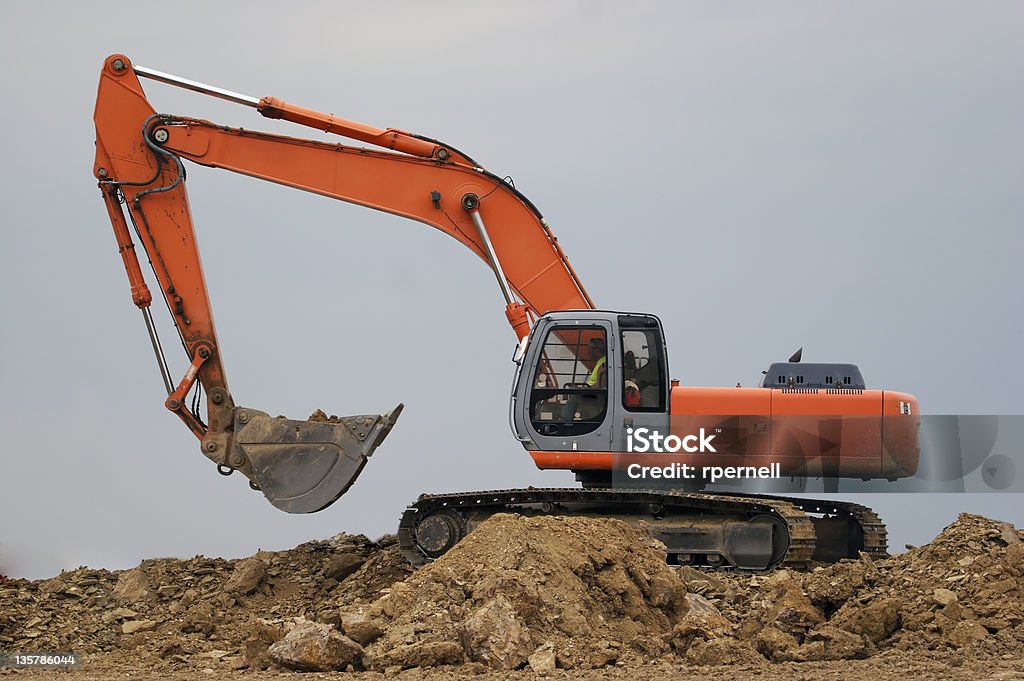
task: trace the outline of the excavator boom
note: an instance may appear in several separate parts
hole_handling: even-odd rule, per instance
[[[96,157],[94,168],[128,277],[134,304],[142,310],[168,394],[165,403],[201,441],[202,451],[226,473],[239,469],[277,507],[292,513],[315,512],[331,504],[350,487],[369,457],[387,435],[401,411],[401,405],[387,414],[346,417],[337,422],[292,421],[236,405],[229,391],[186,191],[183,159],[350,202],[426,223],[452,236],[491,265],[505,296],[507,317],[519,340],[528,334],[531,319],[552,310],[594,307],[539,211],[509,183],[479,167],[471,158],[440,142],[394,129],[381,129],[296,106],[271,97],[258,99],[132,64],[126,56],[113,54],[106,60],[100,78],[95,111]],[[140,76],[253,107],[267,118],[281,119],[385,148],[379,151],[226,127],[203,120],[156,113],[141,87]],[[133,231],[146,252],[191,365],[177,383],[170,374],[149,308],[152,298],[134,249]],[[207,418],[185,405],[198,384],[207,394]]]

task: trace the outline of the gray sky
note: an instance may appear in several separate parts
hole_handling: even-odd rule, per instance
[[[0,426],[4,435],[0,489],[0,573],[43,577],[80,564],[123,568],[149,556],[242,555],[348,531],[376,536],[394,530],[403,507],[421,492],[572,484],[571,473],[538,471],[508,431],[507,408],[514,342],[493,277],[479,260],[451,239],[416,223],[214,170],[189,167],[189,194],[235,402],[301,419],[317,408],[336,414],[379,412],[405,401],[403,418],[348,495],[320,515],[292,517],[276,511],[239,476],[220,478],[189,432],[163,408],[162,386],[92,173],[94,92],[104,56],[121,51],[143,65],[256,96],[270,96],[379,126],[393,126],[436,137],[464,150],[498,175],[511,174],[548,220],[599,306],[657,313],[666,324],[673,376],[695,385],[754,384],[765,367],[805,345],[804,360],[858,362],[870,386],[914,392],[928,414],[1023,414],[1022,295],[1024,119],[1024,6],[1019,3],[753,3],[467,2],[135,3],[100,11],[88,3],[4,2],[0,8],[4,225],[0,233]],[[888,520],[893,546],[926,541],[964,509],[1024,523],[1019,495],[878,495],[869,500]],[[253,111],[144,81],[156,109],[295,136],[324,137],[315,131],[261,118]],[[163,308],[155,305],[176,378],[186,367]]]

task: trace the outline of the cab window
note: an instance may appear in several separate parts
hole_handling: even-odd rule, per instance
[[[607,335],[602,327],[555,327],[547,333],[540,357],[534,371],[530,397],[531,422],[535,430],[542,435],[581,435],[595,430],[603,423],[607,410],[608,383],[607,378]]]
[[[623,367],[622,376],[622,401],[625,408],[632,411],[665,411],[665,392],[663,363],[660,355],[662,346],[659,330],[652,328],[622,330]]]

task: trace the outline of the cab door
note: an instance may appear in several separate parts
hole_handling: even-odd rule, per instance
[[[660,324],[655,317],[648,315],[620,315],[617,320],[618,334],[618,347],[621,354],[620,368],[617,382],[612,389],[618,426],[615,435],[615,451],[628,452],[628,439],[632,430],[641,429],[666,435],[670,434],[668,361],[665,343]]]
[[[539,321],[522,367],[526,380],[520,380],[516,395],[516,427],[521,439],[532,441],[536,448],[545,451],[610,451],[614,407],[610,389],[619,379],[619,371],[616,365],[616,341],[611,323],[600,319],[548,320]]]

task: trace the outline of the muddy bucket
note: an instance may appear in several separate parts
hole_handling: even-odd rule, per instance
[[[249,464],[246,471],[252,481],[275,507],[289,513],[313,513],[329,506],[347,491],[359,475],[369,458],[391,430],[404,406],[400,404],[387,415],[367,415],[343,417],[320,421],[301,421],[271,416],[261,411],[240,407],[234,410],[234,434],[232,448],[243,455]]]

